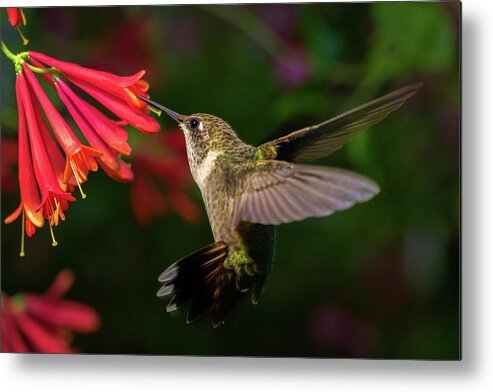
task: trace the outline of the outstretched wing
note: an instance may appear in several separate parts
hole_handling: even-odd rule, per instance
[[[266,157],[287,161],[296,162],[308,161],[324,157],[335,151],[351,139],[359,132],[379,122],[385,118],[393,111],[400,107],[407,99],[414,95],[422,83],[417,83],[407,86],[319,124],[307,127],[293,132],[258,146],[259,151],[267,151]]]
[[[380,191],[378,185],[372,181],[360,175],[345,170],[315,166],[299,165],[287,162],[273,160],[257,161],[258,166],[246,183],[243,191],[236,201],[233,216],[233,227],[242,221],[267,225],[285,223],[302,220],[309,217],[318,217],[327,216],[336,211],[347,209],[357,203],[367,201]]]

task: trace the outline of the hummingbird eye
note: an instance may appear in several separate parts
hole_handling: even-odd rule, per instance
[[[194,130],[198,128],[200,124],[200,121],[198,119],[194,118],[189,121],[189,125],[190,129]]]

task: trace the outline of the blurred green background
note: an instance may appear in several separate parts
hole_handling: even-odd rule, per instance
[[[72,204],[57,232],[58,248],[51,248],[48,228],[42,229],[26,243],[27,257],[19,259],[20,221],[2,227],[2,290],[10,294],[20,291],[44,291],[60,268],[69,267],[75,274],[75,284],[67,296],[93,306],[102,318],[101,330],[91,335],[78,335],[73,344],[83,352],[153,354],[459,359],[460,355],[460,188],[459,184],[460,156],[459,3],[387,3],[336,4],[67,8],[25,9],[28,24],[22,31],[31,39],[28,48],[60,59],[119,74],[129,74],[146,68],[152,98],[181,113],[206,112],[225,118],[248,143],[256,144],[273,131],[308,126],[411,82],[422,81],[425,87],[399,110],[320,163],[353,170],[376,180],[382,191],[374,200],[324,219],[313,219],[279,227],[274,269],[258,306],[243,301],[224,327],[215,329],[205,321],[187,325],[182,314],[166,314],[165,303],[156,298],[158,274],[175,260],[213,241],[198,189],[190,185],[189,193],[200,209],[200,218],[193,225],[172,211],[146,225],[138,224],[131,209],[130,184],[115,183],[101,171],[92,174],[84,188],[89,198]],[[2,56],[2,137],[16,138],[17,117],[13,66]],[[22,50],[18,36],[2,14],[2,38],[13,51]],[[2,193],[2,219],[17,207],[18,191]],[[130,129],[130,139],[133,147],[153,138]],[[164,132],[174,124],[162,118]]]

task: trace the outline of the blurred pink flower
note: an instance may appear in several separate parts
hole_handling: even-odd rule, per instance
[[[27,293],[20,293],[10,297],[2,291],[1,328],[2,333],[1,352],[8,352],[68,353],[77,351],[71,345],[74,333],[93,333],[100,327],[100,318],[93,308],[75,301],[62,299],[73,283],[73,276],[71,272],[63,269],[57,276],[52,284],[44,294]]]
[[[296,35],[299,22],[299,14],[297,4],[284,4],[274,3],[272,4],[256,4],[252,6],[270,28],[274,30],[279,37],[289,40]]]
[[[187,159],[185,142],[182,132],[179,129],[168,131],[158,136],[158,140],[148,138],[144,140],[137,146],[132,162],[132,167],[135,173],[135,178],[131,186],[131,199],[134,216],[141,225],[148,225],[154,217],[164,215],[170,208],[174,210],[186,221],[190,223],[196,223],[200,215],[200,210],[193,200],[188,196],[188,190],[192,182]]]
[[[300,86],[308,80],[312,73],[312,69],[308,51],[303,39],[300,35],[299,26],[300,13],[296,5],[288,4],[260,4],[252,6],[255,11],[264,21],[267,27],[272,30],[272,34],[276,43],[276,47],[273,64],[275,77],[281,86],[287,88],[295,88]]]
[[[338,354],[351,357],[369,357],[375,352],[379,344],[379,338],[376,330],[370,322],[337,305],[326,305],[316,310],[310,321],[311,336],[316,343],[322,345]]]
[[[311,75],[311,68],[310,61],[306,49],[299,45],[298,45],[291,48],[275,59],[275,74],[278,81],[281,85],[287,88],[293,88],[298,87],[304,83]]]

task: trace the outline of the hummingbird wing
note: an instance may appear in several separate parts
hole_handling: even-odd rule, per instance
[[[345,170],[318,166],[300,165],[282,161],[270,160],[256,162],[257,166],[253,173],[247,180],[243,191],[236,201],[232,219],[234,228],[242,221],[267,225],[285,223],[302,220],[306,218],[327,216],[337,211],[348,209],[356,203],[367,201],[379,192],[378,184],[363,176]]]
[[[414,83],[365,104],[319,124],[306,127],[262,144],[257,149],[268,159],[275,159],[294,162],[302,162],[322,158],[339,149],[361,131],[379,122],[385,118],[393,111],[400,107],[407,99],[414,95],[422,83]]]

